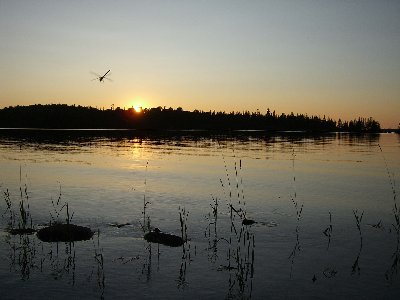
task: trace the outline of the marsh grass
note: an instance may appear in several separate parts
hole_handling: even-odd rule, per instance
[[[243,225],[251,225],[258,222],[247,218],[246,202],[245,199],[244,188],[242,172],[242,161],[240,158],[238,163],[234,154],[234,171],[235,177],[231,180],[228,169],[225,157],[223,156],[224,167],[225,171],[226,182],[225,185],[223,181],[220,177],[220,182],[227,205],[228,206],[231,223],[231,232],[233,232],[237,235],[238,231],[235,222],[236,217],[239,217]],[[231,182],[234,180],[235,183],[233,191]],[[234,201],[233,192],[236,196],[236,204]],[[227,193],[226,188],[229,188]]]
[[[208,223],[204,233],[204,235],[208,240],[208,246],[207,250],[209,260],[215,263],[218,257],[218,240],[219,242],[217,229],[218,227],[218,198],[216,197],[212,197],[212,203],[210,203],[211,210],[206,217]],[[211,228],[213,228],[213,232],[211,235]]]
[[[183,290],[188,284],[186,278],[186,274],[188,265],[191,261],[191,245],[187,232],[188,228],[187,226],[189,214],[185,207],[178,207],[181,232],[181,237],[183,241],[182,248],[182,254],[180,267],[179,271],[179,275],[177,281],[177,288]]]
[[[148,161],[146,162],[145,173],[144,185],[143,200],[143,209],[142,211],[143,221],[141,224],[142,230],[145,234],[145,232],[149,232],[151,229],[151,222],[150,217],[147,213],[148,206],[151,204],[146,198],[147,182],[148,165]]]
[[[212,197],[213,203],[210,204],[211,209],[211,213],[209,212],[206,218],[207,218],[208,222],[207,227],[205,231],[205,237],[210,237],[211,235],[211,229],[213,226],[214,230],[214,234],[216,238],[217,234],[217,230],[218,214],[218,198],[216,197]],[[208,235],[207,233],[208,231]]]
[[[32,270],[43,270],[43,265],[46,260],[50,261],[53,278],[58,279],[65,272],[71,274],[71,282],[73,286],[75,282],[75,256],[74,243],[65,243],[65,252],[66,256],[62,264],[58,261],[58,252],[59,246],[57,242],[55,253],[52,245],[48,253],[43,253],[43,244],[37,242],[37,237],[32,237],[28,235],[37,231],[33,228],[32,217],[30,211],[30,199],[27,184],[22,185],[22,169],[20,166],[20,180],[18,210],[20,214],[16,215],[14,212],[10,193],[8,189],[3,192],[6,204],[6,213],[9,212],[8,229],[12,236],[7,236],[6,241],[10,248],[10,268],[19,269],[21,275],[21,279],[25,280],[29,279]],[[52,199],[52,204],[55,214],[50,213],[52,222],[60,222],[58,218],[62,210],[66,208],[66,223],[70,224],[73,216],[69,211],[68,202],[61,206],[61,194],[61,185],[58,199],[55,203]],[[42,253],[41,257],[38,256],[37,245],[41,245]],[[55,218],[57,215],[57,221]]]
[[[248,227],[242,225],[238,240],[236,247],[233,252],[233,258],[236,272],[235,273],[235,278],[233,282],[237,281],[238,289],[238,293],[242,298],[247,299],[245,298],[251,299],[252,289],[252,282],[254,275],[255,244],[255,237]]]
[[[7,188],[3,193],[4,198],[6,205],[6,209],[2,216],[3,218],[8,211],[9,216],[8,223],[7,225],[9,229],[13,229],[15,225],[15,214],[12,208],[12,202],[10,196],[9,190]]]
[[[63,223],[60,218],[60,215],[64,208],[65,208],[66,212],[65,223],[67,224],[71,224],[74,214],[74,212],[70,215],[68,202],[61,203],[62,193],[61,183],[59,186],[59,194],[57,199],[55,202],[52,198],[51,201],[53,210],[53,214],[51,211],[50,214],[51,220],[49,225]]]
[[[242,172],[242,161],[243,160],[239,159],[239,164],[235,159],[234,165],[235,177],[236,187],[236,191],[238,204],[242,206],[244,217],[245,219],[246,217],[246,204],[244,192],[244,188]]]
[[[212,198],[213,202],[210,204],[211,210],[208,214],[208,224],[205,236],[209,238],[209,245],[208,249],[210,259],[213,264],[219,259],[218,251],[225,251],[225,261],[219,266],[218,271],[229,271],[227,299],[237,298],[242,299],[251,299],[255,264],[255,236],[251,229],[251,226],[247,226],[245,220],[248,220],[246,214],[246,205],[242,172],[242,160],[237,160],[234,154],[234,163],[233,167],[234,175],[232,179],[229,173],[225,157],[223,156],[225,175],[225,180],[219,179],[228,208],[230,229],[229,231],[218,232],[217,226],[220,203],[217,198]],[[211,230],[212,226],[214,231],[211,239]],[[222,241],[223,243],[219,248],[218,244]],[[239,218],[240,223],[236,222]],[[251,220],[253,225],[255,222]]]
[[[20,198],[19,205],[20,221],[18,225],[19,228],[24,229],[31,228],[33,228],[32,219],[30,212],[29,202],[29,198],[27,186],[26,182],[23,188],[21,183],[22,179],[22,170],[20,166]]]
[[[189,211],[187,211],[185,207],[180,207],[178,208],[179,212],[179,217],[181,233],[181,237],[183,242],[182,247],[182,259],[191,259],[191,255],[190,251],[191,247],[190,241],[188,238],[188,232],[187,234],[188,229],[187,222],[188,224]]]
[[[18,214],[16,214],[13,207],[13,203],[9,190],[7,189],[3,192],[4,200],[6,204],[6,210],[3,214],[3,218],[8,211],[9,216],[8,225],[7,223],[8,229],[7,227],[8,232],[14,235],[27,234],[31,234],[37,231],[33,227],[33,222],[32,217],[30,211],[29,196],[27,184],[27,175],[25,176],[26,182],[22,185],[22,169],[20,165],[19,174],[19,193],[18,210]]]
[[[62,194],[60,185],[59,195],[57,201],[51,200],[53,211],[54,212],[50,212],[50,221],[48,225],[44,227],[37,231],[37,236],[41,241],[53,243],[54,242],[68,242],[83,241],[88,240],[92,238],[94,233],[89,227],[81,226],[72,224],[74,212],[70,213],[69,205],[67,201],[63,203],[61,201]],[[65,218],[64,220],[60,217],[62,210],[65,210]]]

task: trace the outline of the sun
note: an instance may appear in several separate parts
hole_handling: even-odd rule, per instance
[[[135,112],[135,113],[139,113],[143,112],[143,110],[145,107],[145,102],[144,100],[140,98],[138,98],[134,99],[131,103],[132,103],[131,106]]]

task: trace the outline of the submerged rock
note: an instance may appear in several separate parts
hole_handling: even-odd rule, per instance
[[[71,224],[64,224],[59,223],[52,225],[39,230],[37,233],[37,237],[44,242],[72,242],[77,241],[88,240],[92,238],[93,234],[90,228]]]
[[[131,223],[110,223],[107,225],[114,227],[120,228],[125,226],[132,225]]]
[[[243,219],[242,224],[245,225],[251,225],[255,223],[256,223],[256,221],[249,219],[245,219],[247,218]]]
[[[144,235],[144,239],[149,242],[161,244],[172,247],[178,247],[183,245],[184,241],[181,237],[171,234],[164,233],[162,232],[157,228],[154,229],[156,230],[147,233]]]
[[[36,230],[32,228],[13,228],[8,230],[8,232],[12,235],[17,235],[32,234],[36,232]]]

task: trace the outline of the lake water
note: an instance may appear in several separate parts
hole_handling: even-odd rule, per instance
[[[190,299],[197,299],[368,298],[397,298],[400,293],[400,254],[398,225],[395,217],[399,215],[399,189],[395,181],[400,173],[400,136],[395,134],[359,135],[333,133],[319,136],[294,133],[268,135],[258,132],[238,132],[234,134],[214,134],[199,132],[146,133],[131,131],[76,131],[0,130],[0,215],[0,273],[1,299]],[[42,243],[35,235],[13,236],[6,231],[12,210],[15,214],[13,223],[18,224],[21,196],[27,209],[28,204],[33,226],[37,229],[55,219],[65,220],[67,202],[72,223],[89,227],[96,232],[92,240],[71,243]],[[152,227],[181,236],[180,213],[188,240],[184,247],[175,248],[146,242],[143,238],[143,218]],[[250,226],[242,225],[243,215],[258,222]],[[5,199],[8,192],[12,205],[8,211]],[[147,203],[144,217],[144,198]]]

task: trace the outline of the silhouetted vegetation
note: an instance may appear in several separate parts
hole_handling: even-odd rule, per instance
[[[144,109],[140,112],[136,112],[133,108],[125,109],[118,108],[102,109],[62,104],[53,104],[49,105],[38,105],[7,107],[0,110],[0,128],[40,128],[63,129],[152,129],[156,130],[163,129],[171,130],[176,129],[219,130],[255,130],[278,131],[325,131],[380,132],[380,123],[371,118],[360,118],[350,121],[334,120],[330,118],[300,114],[277,114],[268,109],[266,114],[246,111],[242,112],[229,112],[201,111],[197,110],[191,111],[186,111],[179,107],[177,109],[161,107]]]

